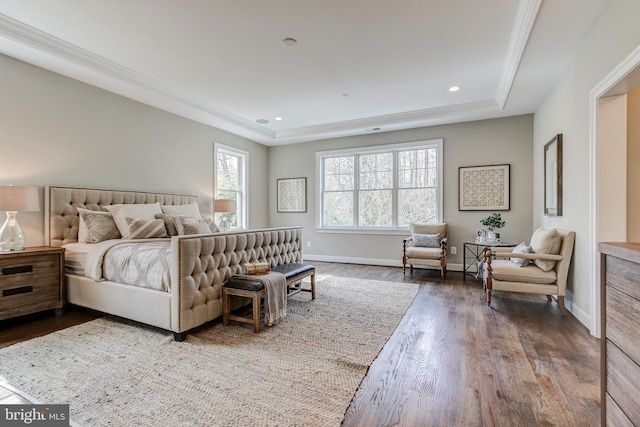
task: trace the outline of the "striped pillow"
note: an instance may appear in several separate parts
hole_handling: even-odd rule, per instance
[[[128,224],[129,238],[134,239],[157,238],[168,237],[165,226],[165,222],[161,219],[147,219],[126,217],[125,219],[127,224]]]

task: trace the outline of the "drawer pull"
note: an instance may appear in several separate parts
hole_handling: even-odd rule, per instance
[[[21,287],[3,290],[2,293],[3,297],[25,293],[33,292],[33,286],[25,286]]]
[[[2,274],[4,275],[8,275],[25,273],[29,273],[33,271],[33,266],[31,265],[26,265],[22,266],[10,267],[2,268]]]

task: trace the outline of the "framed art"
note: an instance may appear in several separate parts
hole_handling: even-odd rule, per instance
[[[550,216],[562,216],[562,134],[558,134],[547,143],[544,147],[544,214]]]
[[[297,178],[277,179],[277,212],[281,213],[300,212],[306,212],[306,178],[302,177],[303,178]]]
[[[510,209],[510,164],[495,165],[464,167],[459,167],[459,211],[498,211]]]

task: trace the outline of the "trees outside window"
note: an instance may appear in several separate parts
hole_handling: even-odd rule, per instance
[[[320,228],[387,229],[408,229],[410,222],[433,223],[442,222],[442,190],[441,186],[442,140],[434,140],[380,147],[371,147],[318,153],[317,159],[319,175],[319,224]]]

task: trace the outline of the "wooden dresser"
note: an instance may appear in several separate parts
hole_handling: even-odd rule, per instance
[[[640,243],[599,243],[602,263],[601,275],[602,297],[601,401],[603,426],[634,426],[640,424]]]
[[[28,247],[21,251],[7,252],[0,253],[0,320],[8,318],[50,309],[54,309],[57,316],[61,315],[65,302],[64,249],[51,247]]]

